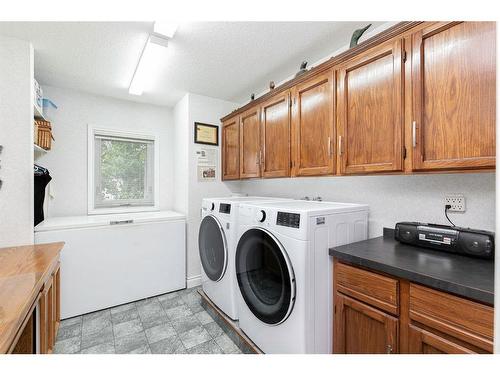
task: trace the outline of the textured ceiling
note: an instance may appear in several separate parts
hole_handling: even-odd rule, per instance
[[[168,106],[172,106],[187,92],[239,102],[246,101],[252,92],[258,93],[265,90],[270,79],[278,82],[293,74],[302,60],[314,62],[347,44],[354,29],[364,26],[368,22],[209,22],[181,23],[156,71],[154,82],[147,88],[141,97],[128,95],[128,87],[147,37],[152,28],[152,22],[0,22],[0,35],[32,41],[35,51],[35,75],[40,83],[123,99]],[[372,29],[382,24],[374,21]]]

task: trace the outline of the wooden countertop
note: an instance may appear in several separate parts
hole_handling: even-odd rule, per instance
[[[44,284],[59,262],[59,254],[65,243],[63,242],[4,248],[0,248],[0,353],[7,353],[16,335],[31,307],[36,300]]]

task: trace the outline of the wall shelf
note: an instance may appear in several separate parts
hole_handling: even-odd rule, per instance
[[[42,113],[35,104],[34,106],[33,104],[34,112],[34,117],[35,119],[39,119],[46,120],[46,119]]]
[[[41,155],[44,154],[45,154],[49,151],[42,148],[36,144],[32,145],[34,146],[34,150],[35,154]]]

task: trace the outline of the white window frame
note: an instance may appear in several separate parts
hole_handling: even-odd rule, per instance
[[[87,176],[88,184],[88,215],[137,212],[154,211],[159,211],[160,204],[159,197],[160,193],[159,186],[160,174],[159,156],[160,150],[158,134],[131,132],[126,130],[113,128],[105,128],[97,126],[93,124],[88,124],[88,172]],[[153,147],[154,153],[153,157],[154,163],[153,169],[154,171],[154,204],[146,206],[101,207],[95,208],[95,188],[94,184],[95,176],[95,134],[106,136],[127,138],[142,139],[155,142]]]

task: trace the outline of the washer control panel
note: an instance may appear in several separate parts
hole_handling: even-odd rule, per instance
[[[276,225],[284,226],[289,227],[295,228],[299,228],[300,224],[300,214],[295,213],[281,212],[279,211],[277,214],[277,218]]]
[[[226,214],[230,214],[231,208],[231,204],[224,203],[220,203],[219,212],[222,213]]]

